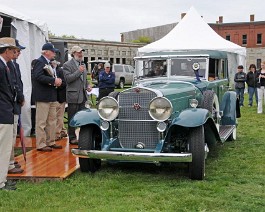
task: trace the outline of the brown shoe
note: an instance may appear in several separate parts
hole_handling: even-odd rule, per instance
[[[66,134],[63,130],[60,134],[61,138],[69,136],[67,134],[67,132]]]
[[[78,145],[78,140],[76,139],[72,139],[74,140],[70,140],[69,143],[73,145]]]
[[[17,163],[18,164],[14,164],[15,168],[21,168],[21,165]]]
[[[23,172],[25,170],[18,168],[14,168],[10,170],[9,169],[8,174],[18,174]]]
[[[54,145],[49,146],[50,148],[57,149],[62,149],[62,147],[63,146],[59,145],[54,144]]]
[[[48,152],[52,151],[52,148],[47,146],[39,149],[37,149],[37,151],[41,151]]]

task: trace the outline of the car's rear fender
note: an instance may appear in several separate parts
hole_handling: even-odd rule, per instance
[[[93,124],[100,126],[100,118],[96,109],[86,109],[81,111],[80,111],[76,113],[72,119],[70,121],[70,126],[75,127],[80,127],[84,125]]]

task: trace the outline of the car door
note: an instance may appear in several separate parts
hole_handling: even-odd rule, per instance
[[[129,65],[125,65],[124,67],[125,79],[125,84],[128,84],[126,85],[131,84],[132,84],[133,79],[133,75],[132,70]]]

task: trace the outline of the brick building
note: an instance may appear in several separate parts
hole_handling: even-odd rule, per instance
[[[216,23],[209,23],[209,26],[214,30],[221,36],[226,39],[239,45],[247,48],[247,55],[246,59],[247,67],[252,63],[257,65],[258,68],[260,68],[260,64],[262,60],[265,60],[265,21],[254,21],[254,15],[250,15],[250,22],[223,23],[223,18],[221,15]],[[125,32],[121,33],[121,42],[129,42],[137,39],[141,36],[145,36],[150,37],[153,42],[163,37],[177,25],[177,23],[172,23],[174,24],[170,24],[143,29],[139,29],[134,31]],[[181,13],[181,18],[185,17],[185,13]],[[245,68],[246,71],[249,68]]]

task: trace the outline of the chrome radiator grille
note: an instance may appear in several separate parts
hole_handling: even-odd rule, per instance
[[[150,102],[153,98],[157,96],[155,92],[141,88],[134,88],[121,93],[120,92],[119,99],[119,107],[120,105],[119,114],[119,140],[121,144],[124,148],[135,148],[135,145],[140,142],[144,144],[146,148],[155,148],[159,139],[159,134],[156,128],[157,122],[153,121],[145,121],[148,120],[152,120],[148,112],[148,107]]]

